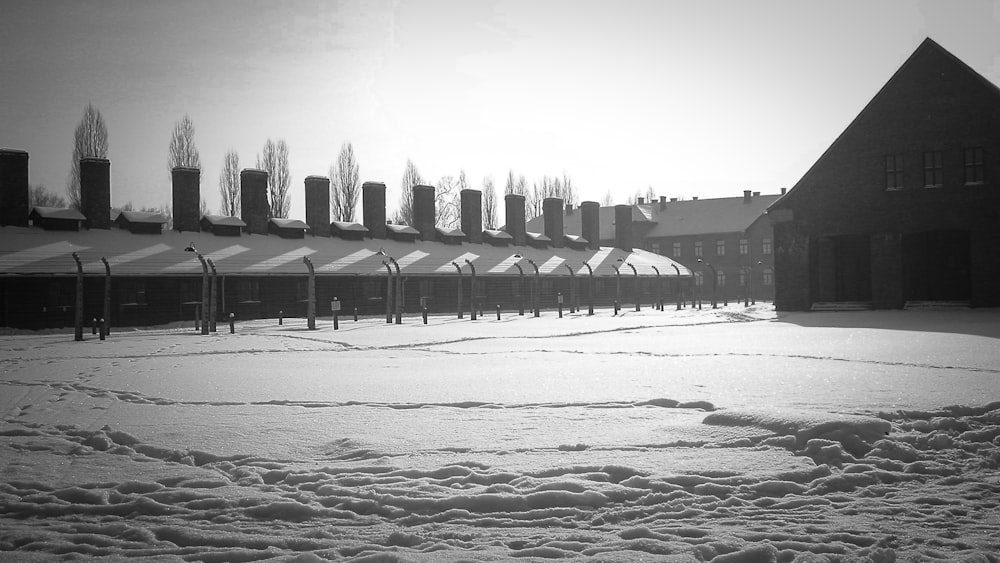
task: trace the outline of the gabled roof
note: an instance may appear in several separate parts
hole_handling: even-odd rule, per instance
[[[307,230],[311,227],[303,221],[297,219],[281,218],[276,218],[272,217],[269,221],[277,227],[283,229],[300,229]]]
[[[744,197],[739,197],[670,201],[662,210],[659,202],[632,205],[633,227],[641,226],[642,230],[634,232],[635,236],[650,237],[672,237],[705,235],[717,233],[741,233],[746,231],[780,195],[754,195],[747,204]],[[614,206],[606,206],[599,209],[600,237],[602,241],[615,240]],[[582,213],[576,208],[571,214],[564,214],[564,230],[566,234],[582,235],[581,223]],[[544,223],[543,217],[536,217],[527,223],[527,228],[540,229]]]
[[[861,119],[880,105],[882,101],[895,84],[919,69],[920,65],[937,57],[941,57],[950,63],[952,68],[957,72],[973,78],[974,81],[982,85],[987,92],[996,97],[996,102],[1000,107],[1000,87],[976,71],[928,36],[897,70],[843,131],[803,175],[795,185],[778,201],[774,202],[770,209],[787,208],[787,204],[795,199],[797,190],[827,158],[841,143]],[[953,78],[941,76],[945,79]]]
[[[238,217],[215,215],[204,215],[202,218],[203,221],[207,221],[210,225],[215,226],[245,227],[247,224]]]
[[[135,224],[164,224],[168,221],[162,214],[155,212],[127,211],[122,211],[119,215],[116,221],[123,220]]]
[[[37,206],[32,209],[30,215],[35,215],[40,218],[45,219],[72,220],[81,221],[85,221],[86,217],[78,210],[71,208],[61,208]]]
[[[353,231],[367,233],[368,229],[362,224],[355,222],[333,221],[331,223],[337,230],[345,232]]]
[[[386,228],[396,234],[400,234],[420,236],[420,232],[411,226],[399,224],[386,224]]]

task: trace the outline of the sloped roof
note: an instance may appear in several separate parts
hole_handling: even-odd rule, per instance
[[[704,235],[718,233],[738,233],[746,231],[780,195],[754,195],[748,203],[744,203],[744,197],[701,199],[668,202],[661,211],[659,202],[648,204],[633,204],[633,226],[642,225],[643,231],[634,234],[645,237],[671,237]],[[614,216],[616,211],[613,206],[606,206],[599,209],[600,233],[601,240],[615,240]],[[564,214],[564,233],[574,235],[582,235],[581,219],[583,214],[575,208],[571,214]],[[538,229],[544,225],[544,219],[539,216],[528,222],[527,229]]]
[[[201,218],[214,226],[222,226],[245,227],[247,224],[238,217],[215,215],[205,215]]]
[[[59,208],[51,207],[37,206],[32,209],[31,214],[35,214],[41,218],[46,219],[72,220],[85,221],[86,217],[78,210],[71,208]]]
[[[300,229],[307,230],[311,227],[303,221],[297,219],[281,218],[270,218],[270,222],[279,228],[286,229]]]
[[[800,186],[809,179],[820,164],[826,161],[831,152],[835,150],[854,128],[860,120],[880,104],[882,100],[892,86],[923,62],[934,56],[943,56],[945,60],[949,61],[957,71],[972,77],[983,86],[985,90],[996,96],[996,103],[1000,106],[1000,87],[973,69],[960,59],[927,36],[923,41],[849,124],[786,194],[772,205],[772,209],[785,208],[789,207],[789,203],[795,199]]]
[[[362,224],[355,222],[332,221],[332,225],[337,229],[341,231],[345,231],[363,232],[367,233],[368,229]]]
[[[309,256],[318,275],[380,275],[385,271],[377,252],[381,249],[398,261],[402,273],[413,275],[454,275],[453,261],[473,260],[480,275],[517,275],[515,254],[534,260],[543,275],[568,275],[567,264],[578,274],[586,274],[585,260],[590,263],[596,276],[614,276],[612,265],[620,258],[635,265],[641,276],[654,276],[653,265],[664,275],[676,275],[672,267],[676,264],[682,276],[691,276],[690,270],[666,257],[640,250],[630,252],[606,247],[598,250],[538,249],[527,246],[498,247],[487,244],[447,244],[427,241],[401,242],[385,239],[344,240],[337,238],[315,237],[302,240],[263,235],[244,235],[237,238],[218,237],[208,232],[166,232],[154,239],[120,230],[48,231],[27,227],[0,227],[0,276],[43,274],[72,275],[77,271],[71,253],[78,252],[86,274],[104,274],[100,258],[107,257],[113,275],[200,275],[202,271],[199,261],[183,248],[194,245],[205,258],[212,259],[221,275],[305,275],[302,257]]]
[[[397,234],[401,234],[414,235],[419,236],[420,232],[411,226],[399,224],[386,224],[386,228],[391,231]]]
[[[127,211],[122,211],[116,220],[124,220],[130,223],[137,224],[164,224],[168,221],[162,214],[155,212]]]

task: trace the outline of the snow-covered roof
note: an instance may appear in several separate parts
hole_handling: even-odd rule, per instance
[[[247,224],[238,217],[215,215],[204,215],[202,219],[213,226],[222,226],[245,227]]]
[[[40,218],[47,219],[72,220],[85,221],[86,217],[78,210],[71,208],[59,208],[51,207],[37,206],[32,209],[32,214],[37,214]]]
[[[311,227],[303,221],[297,219],[281,218],[270,218],[270,222],[276,226],[283,229],[300,229],[307,230]]]
[[[347,231],[368,232],[368,229],[361,224],[356,222],[333,221],[332,224],[338,229],[342,231]]]
[[[77,271],[71,253],[78,253],[87,273],[104,274],[100,258],[106,256],[114,275],[185,275],[202,273],[199,261],[183,248],[193,245],[205,257],[213,260],[221,275],[298,275],[307,273],[301,258],[309,256],[319,275],[368,275],[382,273],[380,249],[397,260],[404,275],[454,275],[453,261],[473,260],[480,275],[517,275],[515,254],[520,254],[524,264],[530,259],[539,264],[541,274],[568,275],[567,265],[578,275],[587,273],[584,260],[594,267],[594,276],[614,276],[612,265],[620,258],[633,264],[641,276],[656,276],[654,266],[665,276],[691,276],[690,270],[666,257],[640,250],[627,251],[606,247],[596,250],[582,250],[509,246],[499,247],[487,244],[394,241],[390,239],[367,239],[352,241],[338,238],[316,237],[289,239],[273,236],[243,234],[239,238],[219,237],[207,232],[184,232],[168,231],[153,239],[119,230],[48,231],[36,227],[0,227],[0,276],[38,274],[72,275]]]
[[[168,221],[162,214],[154,212],[126,211],[122,211],[119,215],[118,219],[123,219],[130,223],[136,224],[140,223],[149,224],[164,224]]]

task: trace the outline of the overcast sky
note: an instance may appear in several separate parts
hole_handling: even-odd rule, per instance
[[[385,181],[394,208],[406,159],[412,159],[428,182],[464,169],[475,187],[492,174],[501,192],[509,168],[533,181],[544,175],[570,175],[583,200],[598,200],[609,190],[618,203],[650,185],[659,196],[708,198],[741,195],[744,188],[771,194],[792,186],[926,37],[930,37],[995,83],[1000,83],[1000,0],[917,1],[649,1],[329,1],[255,2],[237,0],[179,1],[0,1],[0,146],[30,152],[30,182],[63,193],[69,176],[73,131],[89,102],[101,110],[109,129],[113,204],[158,205],[170,202],[167,148],[174,123],[186,113],[193,119],[202,162],[202,194],[214,212],[219,207],[218,179],[226,149],[236,149],[242,167],[252,167],[267,138],[287,140],[290,152],[292,217],[303,218],[303,178],[328,174],[343,142],[353,142],[362,180]]]

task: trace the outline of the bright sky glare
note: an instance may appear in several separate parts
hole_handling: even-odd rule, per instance
[[[267,138],[285,138],[290,150],[292,217],[303,218],[303,178],[328,174],[343,142],[353,142],[362,179],[387,183],[390,209],[395,206],[406,159],[412,159],[428,183],[464,169],[474,188],[492,175],[501,194],[508,169],[534,182],[544,175],[569,175],[583,200],[598,200],[609,190],[617,203],[650,185],[657,194],[681,198],[738,196],[745,188],[770,194],[791,187],[928,35],[994,83],[1000,83],[1000,0],[843,2],[760,1],[481,1],[295,0],[287,2],[90,0],[29,2],[0,0],[0,146],[30,152],[30,181],[63,194],[69,176],[73,131],[88,102],[100,109],[109,127],[113,204],[160,205],[171,201],[166,153],[173,124],[186,113],[193,119],[202,162],[202,194],[213,211],[219,207],[218,179],[226,149],[237,150],[242,168],[252,167]]]

